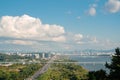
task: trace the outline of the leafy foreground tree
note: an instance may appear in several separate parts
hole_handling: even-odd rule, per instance
[[[105,71],[101,69],[102,70],[94,71],[90,71],[88,75],[89,79],[87,80],[107,80],[106,71]]]
[[[112,59],[111,64],[106,63],[105,67],[106,66],[109,70],[110,68],[110,73],[108,77],[109,77],[109,80],[120,80],[120,48],[116,48],[115,51],[116,52],[114,56],[112,56]]]

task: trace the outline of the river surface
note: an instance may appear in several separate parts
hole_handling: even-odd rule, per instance
[[[73,55],[68,57],[72,60],[75,60],[79,62],[84,62],[86,63],[80,63],[80,65],[84,67],[85,68],[90,71],[94,71],[102,69],[107,70],[105,67],[105,63],[107,62],[111,62],[111,57],[109,56],[75,56]],[[103,62],[104,63],[99,63],[99,62]],[[85,62],[91,62],[89,63],[88,63]]]

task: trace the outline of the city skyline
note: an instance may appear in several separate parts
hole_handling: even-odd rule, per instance
[[[119,20],[120,22],[120,0],[68,0],[40,0],[32,1],[34,0],[28,1],[23,0],[19,1],[13,0],[14,1],[2,0],[0,2],[0,50],[7,50],[5,49],[14,50],[12,49],[21,50],[31,50],[52,51],[69,50],[90,49],[112,49],[120,46],[120,39],[119,35],[120,25]]]

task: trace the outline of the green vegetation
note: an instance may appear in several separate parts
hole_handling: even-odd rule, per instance
[[[0,54],[0,62],[7,61],[15,61],[19,59],[26,59],[28,57],[23,57],[16,55],[9,55],[1,53]]]
[[[95,71],[91,71],[89,72],[88,77],[89,79],[87,80],[107,80],[106,71],[105,71],[101,69],[102,70]]]
[[[112,56],[111,64],[106,63],[106,65],[105,65],[110,71],[110,72],[108,75],[105,70],[91,71],[89,72],[79,65],[72,63],[59,64],[55,63],[51,65],[51,66],[48,70],[48,71],[43,74],[37,78],[39,79],[37,80],[120,80],[120,49],[118,48],[114,50],[116,51],[116,52],[114,56]],[[39,69],[44,65],[42,64],[15,64],[10,66],[4,67],[6,66],[0,66],[0,80],[23,80],[30,77],[32,75]],[[63,59],[61,60],[57,60],[54,62],[74,62],[73,60]],[[8,59],[8,56],[7,56],[3,54],[4,55],[0,56],[0,60],[3,61],[5,60],[3,59]],[[45,62],[47,61],[45,60],[44,60]],[[14,57],[13,55],[12,57]]]
[[[77,65],[73,64],[54,64],[52,67],[52,69],[48,69],[50,70],[38,78],[38,80],[120,80],[120,48],[116,48],[115,51],[116,52],[115,55],[112,56],[111,64],[106,63],[105,67],[106,65],[106,69],[107,67],[110,71],[111,72],[107,74],[106,71],[101,69],[102,70],[95,71],[91,71],[87,73],[88,72],[81,67]]]
[[[0,80],[23,80],[29,77],[34,74],[37,70],[41,68],[43,66],[40,64],[24,64],[26,65],[19,64],[15,64],[13,65],[8,67],[2,66],[0,66]]]
[[[105,73],[107,72],[103,70],[93,71],[89,72],[88,77],[90,78],[87,80],[120,80],[120,49],[118,48],[116,48],[115,51],[116,52],[114,56],[112,56],[112,59],[111,64],[106,63],[105,67],[106,65],[106,69],[107,67],[110,71],[110,73],[108,74]]]
[[[110,80],[120,80],[120,49],[118,48],[114,50],[116,51],[116,52],[114,56],[112,56],[112,60],[111,64],[106,63],[106,66],[109,70],[110,68],[110,73],[108,77]]]
[[[87,72],[88,74],[87,70],[86,70],[82,67],[76,64],[53,64],[50,69],[38,78],[38,80],[87,80]]]

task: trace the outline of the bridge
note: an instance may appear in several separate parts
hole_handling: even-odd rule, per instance
[[[50,62],[52,61],[48,62],[0,62],[0,64],[17,64],[17,63],[21,64],[25,64],[38,63],[47,63],[51,64],[58,63],[56,64],[60,63],[67,64],[71,63],[82,64],[105,64],[106,62]],[[109,63],[111,62],[107,62],[108,63]]]
[[[66,54],[68,53],[64,54],[56,54],[59,56],[111,56],[111,54],[102,55],[98,54],[89,54],[91,55],[87,54],[75,54],[77,53],[71,54]]]
[[[53,63],[58,63],[56,64],[61,63],[66,63],[64,64],[70,63],[83,64],[105,64],[106,62],[52,62]],[[109,63],[111,62],[107,62],[108,63]]]

